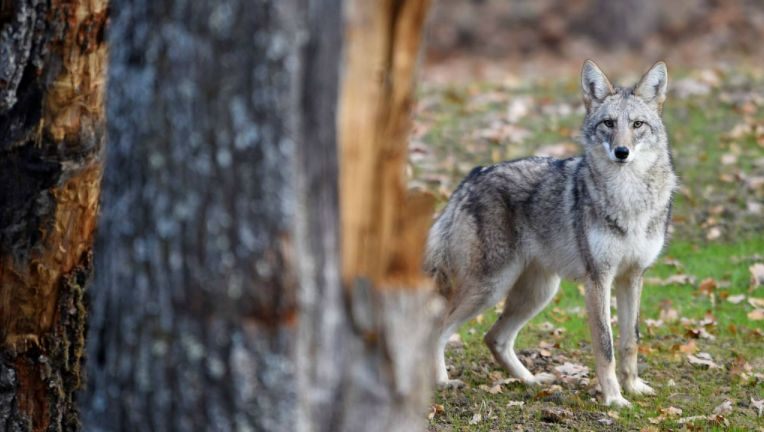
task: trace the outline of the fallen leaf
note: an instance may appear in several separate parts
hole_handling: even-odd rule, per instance
[[[494,384],[504,379],[502,372],[498,371],[492,371],[489,373],[489,377],[493,383]]]
[[[764,308],[764,298],[760,298],[750,297],[748,299],[748,303],[755,308]]]
[[[549,156],[559,158],[563,158],[568,157],[577,153],[579,147],[572,143],[559,143],[561,144],[550,145],[539,147],[534,153],[534,155],[539,156]]]
[[[589,368],[583,365],[569,362],[566,362],[562,365],[555,366],[554,370],[556,371],[558,376],[563,382],[568,383],[575,383],[580,381],[588,377],[589,372]]]
[[[754,408],[757,409],[757,414],[760,418],[764,413],[764,399],[760,400],[755,400],[752,396],[751,399],[751,403]]]
[[[710,333],[703,327],[698,327],[696,328],[690,328],[686,330],[685,336],[696,339],[701,338],[699,339],[715,340],[716,337]]]
[[[679,351],[686,354],[693,354],[698,351],[697,342],[696,344],[695,340],[690,340],[688,343],[680,345],[678,348]]]
[[[683,411],[681,408],[677,408],[672,406],[668,406],[670,407],[664,409],[662,408],[658,411],[662,414],[664,414],[668,417],[672,417],[681,416],[681,415]]]
[[[752,366],[741,356],[737,356],[733,361],[729,369],[730,374],[733,376],[741,376],[742,379],[745,380],[745,376],[753,370]]]
[[[684,424],[694,422],[698,420],[708,420],[708,416],[699,415],[697,416],[693,416],[681,418],[677,420],[678,425],[679,424]]]
[[[658,328],[663,326],[664,324],[662,320],[658,320],[650,319],[649,318],[645,320],[645,324],[650,328]]]
[[[684,268],[683,264],[678,260],[674,258],[670,257],[667,257],[663,259],[663,264],[669,266],[673,267],[677,269],[681,269]]]
[[[503,312],[505,305],[505,300],[502,300],[498,302],[495,307],[495,311],[497,314],[501,314]]]
[[[507,113],[507,120],[511,123],[515,123],[519,120],[526,116],[530,111],[531,106],[534,101],[529,97],[515,97],[512,101],[508,106]]]
[[[483,384],[479,386],[480,389],[484,391],[494,395],[502,392],[501,390],[501,386],[500,384],[496,384],[490,387],[486,385]]]
[[[733,323],[729,323],[727,327],[727,329],[732,335],[736,335],[737,333],[737,326]]]
[[[444,406],[440,404],[434,404],[433,406],[432,404],[430,411],[427,416],[429,420],[432,420],[436,415],[444,412]]]
[[[685,274],[675,274],[664,279],[652,277],[644,279],[645,283],[651,285],[664,286],[677,284],[676,285],[694,284],[696,279],[694,276]]]
[[[746,186],[750,189],[754,191],[764,188],[764,177],[760,176],[751,176],[745,178]]]
[[[721,404],[716,407],[713,411],[714,416],[715,415],[726,415],[731,413],[732,411],[732,403],[730,400],[726,400]]]
[[[542,408],[541,415],[541,420],[546,422],[557,423],[562,423],[566,421],[566,419],[572,416],[572,412],[564,408],[560,407],[546,407]]]
[[[532,134],[529,130],[510,124],[504,124],[501,122],[495,122],[490,125],[486,129],[479,131],[478,136],[485,139],[498,143],[504,142],[506,140],[511,141],[509,142],[520,144]]]
[[[736,163],[737,161],[737,155],[729,153],[728,153],[721,155],[721,161],[722,165],[732,165]]]
[[[710,85],[692,77],[688,77],[679,80],[673,84],[672,91],[676,94],[678,98],[683,99],[694,96],[707,96],[712,90]]]
[[[755,309],[747,314],[748,319],[752,320],[753,321],[757,321],[764,320],[764,309]]]
[[[751,214],[756,215],[761,215],[764,211],[764,205],[757,201],[751,200],[750,200],[746,202],[746,211]]]
[[[733,304],[738,304],[745,300],[746,296],[744,294],[741,294],[737,295],[732,295],[728,297],[727,296],[727,301]]]
[[[691,354],[687,356],[689,362],[693,365],[704,367],[706,367],[710,369],[721,368],[721,367],[713,361],[712,357],[707,352],[701,352],[696,355]]]
[[[470,425],[474,425],[482,421],[482,414],[480,413],[475,413],[469,422]]]
[[[721,229],[717,226],[712,226],[708,231],[706,235],[707,240],[715,240],[720,238],[722,234],[722,233]]]
[[[714,291],[717,287],[716,281],[712,278],[707,278],[700,282],[699,291],[703,294],[708,296],[712,296]]]
[[[671,323],[677,321],[679,317],[678,311],[673,308],[667,308],[661,310],[659,314],[659,321]]]
[[[755,263],[749,267],[750,275],[751,273],[750,288],[752,289],[756,288],[764,284],[764,263]]]
[[[717,325],[717,321],[715,317],[713,315],[711,311],[707,311],[703,319],[699,321],[698,325],[705,327],[713,327]]]
[[[725,137],[735,140],[742,138],[752,132],[752,129],[750,125],[746,123],[739,123],[732,128],[729,132],[725,134]]]

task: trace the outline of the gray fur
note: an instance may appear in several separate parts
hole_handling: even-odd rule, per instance
[[[610,321],[610,290],[615,284],[622,330],[620,367],[625,390],[642,395],[653,391],[636,374],[636,347],[641,276],[662,250],[670,220],[672,194],[677,184],[661,110],[665,98],[667,75],[665,64],[657,63],[634,88],[614,88],[594,62],[586,61],[582,73],[582,90],[587,110],[582,126],[583,156],[563,160],[541,157],[531,157],[473,169],[457,188],[429,233],[425,267],[449,302],[442,324],[438,379],[442,384],[456,383],[448,379],[442,352],[449,336],[464,322],[506,297],[505,311],[485,339],[497,361],[516,377],[528,383],[544,383],[554,378],[546,374],[532,375],[517,359],[513,346],[518,330],[548,303],[558,289],[560,277],[586,283],[586,301],[598,373],[605,404],[627,405],[616,377]],[[630,150],[626,160],[619,160],[613,153],[618,146]]]

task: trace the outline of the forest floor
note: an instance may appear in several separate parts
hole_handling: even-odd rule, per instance
[[[618,410],[599,405],[581,286],[565,281],[553,302],[521,332],[516,348],[532,372],[548,371],[559,377],[556,383],[531,389],[510,378],[494,360],[481,339],[497,317],[500,305],[464,325],[447,350],[450,377],[464,380],[466,388],[438,390],[429,417],[430,431],[581,430],[764,430],[764,75],[756,70],[709,69],[672,72],[671,90],[664,115],[673,148],[674,161],[682,183],[675,200],[672,241],[658,263],[646,275],[641,312],[640,375],[658,391],[654,397],[628,397],[634,406]],[[580,153],[576,135],[583,115],[576,76],[566,81],[510,80],[464,84],[425,83],[420,87],[409,165],[412,186],[434,191],[442,205],[463,176],[473,167],[534,154],[566,157]]]

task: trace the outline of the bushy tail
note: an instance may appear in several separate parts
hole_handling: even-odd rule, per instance
[[[446,298],[450,298],[452,289],[451,288],[452,284],[448,275],[449,273],[447,258],[447,250],[446,237],[440,228],[440,220],[435,223],[431,229],[428,237],[423,270],[434,279],[438,292]]]

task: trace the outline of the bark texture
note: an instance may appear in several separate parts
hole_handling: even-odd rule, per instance
[[[332,125],[337,74],[338,45],[340,26],[320,28],[316,21],[325,14],[339,22],[339,1],[278,0],[168,1],[139,0],[114,2],[110,35],[111,53],[108,106],[110,143],[104,185],[103,212],[98,239],[97,270],[92,292],[92,314],[88,354],[89,376],[85,421],[88,430],[226,431],[231,430],[291,431],[295,429],[297,398],[294,358],[296,350],[298,278],[295,261],[295,213],[314,205],[331,211],[332,191],[337,163],[319,151],[334,146]],[[307,203],[298,203],[296,152],[320,185]],[[323,266],[337,266],[319,259],[311,276],[321,283]],[[326,219],[326,213],[309,216]],[[335,245],[312,245],[319,249]]]
[[[0,431],[57,431],[78,429],[78,413],[75,395],[82,383],[80,368],[83,355],[86,312],[84,305],[84,290],[91,271],[91,250],[98,203],[104,128],[103,91],[106,51],[103,35],[107,12],[106,0],[79,0],[63,1],[18,0],[1,2],[0,11]]]
[[[302,430],[329,431],[399,431],[422,430],[434,376],[434,323],[439,304],[428,279],[420,272],[424,243],[433,208],[433,197],[406,191],[404,172],[413,95],[414,74],[429,0],[354,0],[346,3],[345,52],[339,123],[340,156],[341,260],[341,283],[344,288],[344,303],[334,279],[325,285],[321,297],[303,290],[300,347],[314,347],[310,355],[298,356],[301,384]]]

